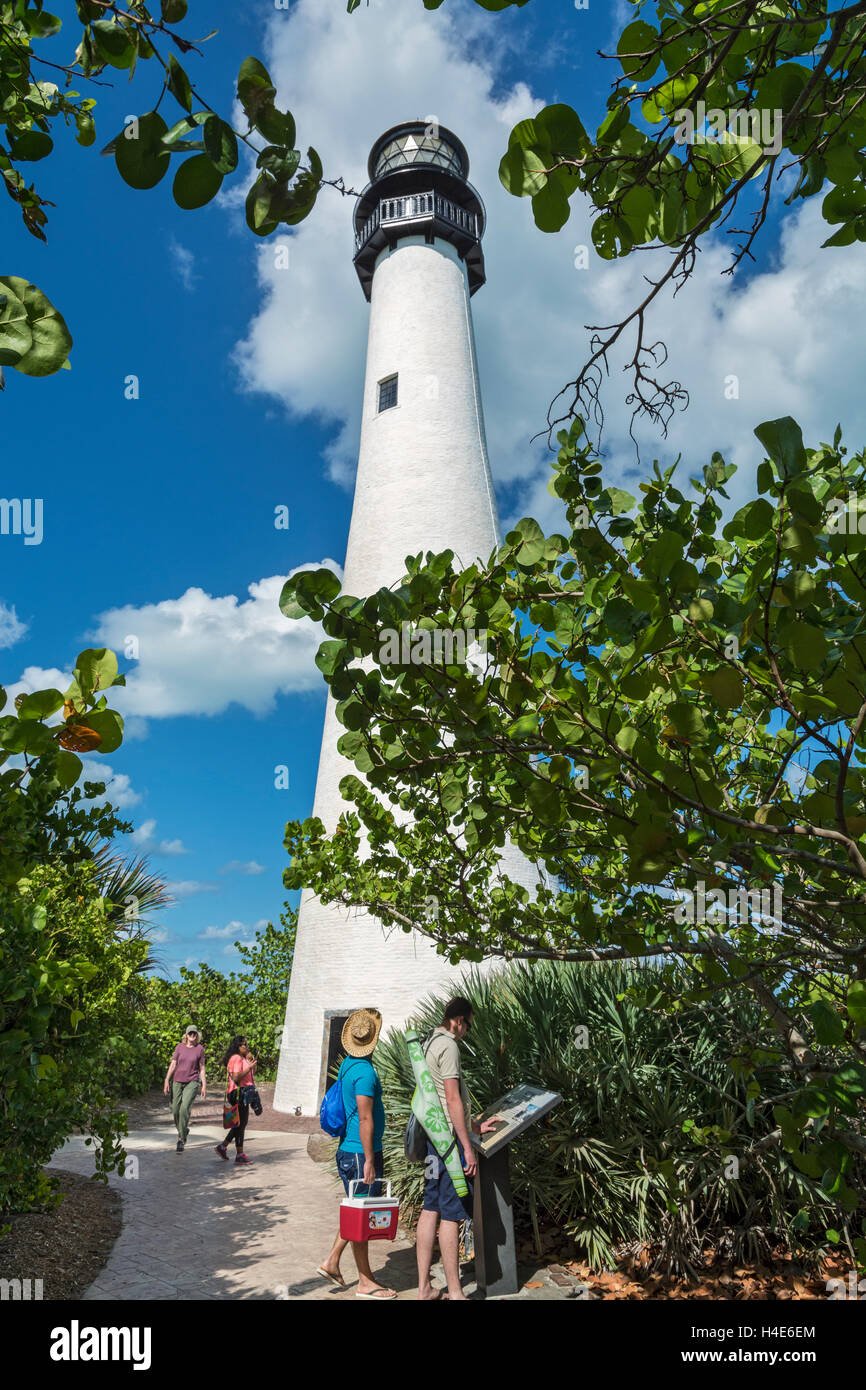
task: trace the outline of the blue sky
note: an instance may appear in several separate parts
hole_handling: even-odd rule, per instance
[[[292,569],[344,557],[359,423],[367,308],[351,267],[352,201],[325,189],[313,216],[290,235],[290,269],[276,270],[272,242],[258,244],[242,222],[243,171],[213,206],[191,214],[173,206],[169,180],[147,194],[128,189],[99,150],[131,114],[149,109],[158,93],[156,72],[142,64],[131,87],[115,72],[97,93],[97,145],[83,151],[69,134],[34,172],[40,192],[52,199],[46,246],[27,235],[10,201],[4,206],[4,270],[38,283],[63,311],[75,338],[71,371],[38,382],[9,371],[0,407],[2,494],[44,498],[43,544],[0,537],[0,680],[16,689],[57,683],[82,647],[139,638],[139,661],[122,661],[130,682],[117,701],[129,721],[125,745],[109,757],[115,795],[155,868],[178,887],[178,903],[164,915],[161,953],[169,968],[200,959],[233,969],[232,941],[281,911],[284,823],[311,812],[324,703],[311,628],[283,620],[275,607],[282,580]],[[327,173],[361,186],[368,149],[379,132],[403,119],[434,114],[463,138],[488,212],[488,283],[473,301],[492,464],[505,522],[527,514],[555,523],[544,446],[530,443],[553,394],[581,365],[585,322],[612,322],[640,285],[647,259],[575,270],[574,247],[589,241],[587,209],[578,206],[564,231],[547,238],[533,227],[528,202],[508,197],[494,174],[512,124],[550,101],[569,101],[594,125],[616,69],[594,55],[613,46],[619,10],[595,0],[579,12],[566,0],[534,0],[522,10],[492,16],[461,0],[428,15],[419,0],[378,0],[347,17],[344,0],[296,0],[287,11],[261,0],[192,2],[187,32],[220,31],[187,66],[210,103],[229,110],[237,66],[248,53],[264,58],[298,121],[299,143],[317,145]],[[826,233],[813,207],[768,228],[750,279],[721,277],[727,248],[711,243],[688,292],[661,307],[656,324],[693,396],[666,443],[650,433],[642,441],[647,459],[685,454],[697,467],[718,447],[743,465],[742,489],[757,459],[750,432],[762,419],[793,412],[813,443],[841,421],[851,443],[861,443],[865,426],[856,335],[866,307],[865,248],[817,252]],[[606,442],[611,475],[633,482],[636,466],[616,381]],[[725,400],[720,382],[732,371],[741,379],[740,399]],[[274,529],[274,508],[290,508],[290,530]],[[289,790],[274,789],[275,766],[289,766]],[[140,379],[140,399],[124,399],[129,374]],[[55,3],[71,33],[74,5]]]

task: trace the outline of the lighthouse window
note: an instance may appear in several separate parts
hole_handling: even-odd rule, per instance
[[[398,377],[395,375],[386,379],[379,383],[378,392],[378,411],[380,413],[397,405],[397,395]]]

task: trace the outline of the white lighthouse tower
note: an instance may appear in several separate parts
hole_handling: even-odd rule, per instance
[[[501,540],[488,460],[477,368],[470,299],[486,280],[481,242],[486,218],[483,203],[468,181],[469,161],[463,144],[450,131],[415,120],[392,128],[374,144],[368,164],[370,181],[355,207],[355,268],[371,306],[359,460],[345,567],[344,592],[363,597],[400,580],[409,554],[450,549],[463,566],[488,557]],[[387,930],[367,913],[324,904],[307,889],[302,896],[275,1098],[277,1110],[316,1113],[345,1018],[355,1008],[369,1006],[382,1010],[384,1031],[403,1024],[421,998],[437,989],[456,991],[461,970],[447,965],[424,936]],[[339,792],[339,780],[355,768],[336,751],[341,728],[329,697],[313,812],[331,833],[346,805]],[[519,867],[508,865],[511,876],[525,878]]]

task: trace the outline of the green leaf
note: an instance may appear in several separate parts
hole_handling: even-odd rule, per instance
[[[10,286],[6,285],[5,290],[0,285],[0,365],[13,366],[28,352],[32,343],[32,334],[24,301],[16,295]]]
[[[684,702],[676,702],[667,707],[666,713],[673,728],[680,737],[690,742],[701,738],[705,733],[704,719],[699,707],[695,704]]]
[[[682,558],[684,546],[682,535],[665,529],[655,542],[650,544],[644,555],[644,570],[648,575],[661,579],[667,578],[678,561]]]
[[[569,159],[579,159],[587,155],[591,149],[591,142],[577,114],[570,105],[555,104],[542,109],[534,119],[536,130],[541,133],[556,156]]]
[[[13,754],[29,754],[39,758],[54,748],[54,740],[48,728],[38,720],[28,719],[17,719],[10,717],[4,724],[2,743],[4,750]]]
[[[247,195],[245,207],[247,224],[256,235],[268,236],[277,228],[280,219],[272,211],[272,205],[280,192],[272,175],[263,171],[251,187]]]
[[[225,175],[234,171],[238,162],[238,145],[234,132],[228,124],[215,115],[211,115],[202,124],[202,131],[206,153],[220,174]]]
[[[866,1026],[866,981],[856,980],[850,984],[847,995],[847,1011],[850,1018],[859,1026]]]
[[[549,166],[534,150],[515,145],[510,147],[500,162],[499,171],[500,180],[507,191],[518,197],[537,195],[547,184],[547,175],[543,171]]]
[[[256,118],[261,111],[272,108],[276,92],[267,69],[259,60],[253,57],[248,57],[243,61],[239,70],[237,89],[239,100],[251,123],[256,125]]]
[[[741,509],[723,529],[724,538],[733,540],[738,537],[744,537],[751,540],[761,540],[771,531],[775,515],[774,509],[766,498],[758,498]]]
[[[60,785],[64,790],[68,790],[77,782],[82,770],[83,765],[81,759],[73,752],[61,749],[57,757],[55,765],[55,776]]]
[[[83,147],[90,147],[96,140],[96,129],[94,120],[89,111],[75,111],[75,117],[77,133],[76,140]]]
[[[85,718],[86,726],[91,729],[100,736],[100,743],[94,751],[104,755],[116,750],[122,744],[123,730],[123,719],[116,711],[105,709],[105,710],[89,712]]]
[[[857,239],[857,232],[855,224],[852,222],[844,225],[830,237],[825,240],[821,245],[822,249],[828,247],[838,247],[850,245]]]
[[[330,640],[321,644],[315,658],[315,663],[326,677],[332,675],[341,661],[345,653],[346,645],[342,640]]]
[[[537,778],[528,786],[526,799],[528,805],[535,815],[544,823],[550,825],[557,824],[561,817],[562,804],[560,792],[556,785],[544,778]]]
[[[86,649],[79,654],[73,675],[82,693],[88,696],[97,691],[104,691],[112,686],[118,673],[118,663],[116,655],[111,649],[103,648],[101,649]]]
[[[811,671],[821,666],[827,655],[827,641],[821,630],[804,622],[795,622],[787,630],[785,636],[785,649],[793,665],[802,671]]]
[[[744,690],[742,679],[732,667],[726,666],[705,674],[701,678],[701,687],[710,694],[715,702],[724,709],[736,709],[742,705]]]
[[[40,289],[18,276],[0,277],[0,300],[6,290],[23,305],[30,334],[30,344],[16,361],[7,363],[23,374],[38,377],[52,374],[61,368],[69,355],[73,340],[65,321]],[[3,318],[3,306],[0,304],[0,363],[3,359],[2,352],[7,340]],[[10,332],[10,339],[21,342],[21,334]]]
[[[37,161],[45,157],[52,152],[54,145],[52,138],[45,132],[34,128],[10,136],[9,144],[11,153],[16,160],[23,161]]]
[[[48,689],[25,695],[18,706],[17,712],[19,719],[36,719],[41,720],[49,717],[64,705],[64,695],[56,689]]]
[[[257,112],[254,123],[255,127],[270,143],[290,149],[294,146],[296,135],[296,128],[294,120],[290,113],[283,113],[271,104],[262,106]]]
[[[831,189],[824,199],[822,205],[822,215],[828,223],[849,222],[861,216],[866,210],[866,188],[861,182],[838,185]]]
[[[560,230],[568,220],[570,213],[569,201],[558,182],[550,180],[533,196],[532,203],[534,219],[540,230],[550,233],[554,233]]]
[[[188,6],[188,0],[161,0],[161,16],[164,22],[171,24],[175,24],[180,22],[186,17]]]
[[[54,35],[59,32],[62,26],[61,19],[44,11],[27,10],[23,16],[29,34],[35,38],[46,38]]]
[[[778,469],[782,476],[790,478],[803,471],[806,466],[806,455],[800,426],[790,417],[783,417],[762,424],[755,428],[754,433]]]
[[[256,163],[257,167],[266,170],[276,181],[287,183],[293,178],[300,164],[300,150],[294,150],[286,151],[280,146],[269,145],[259,153]]]
[[[840,1043],[844,1036],[844,1024],[836,1012],[823,1000],[818,1000],[810,1006],[809,1011],[815,1030],[815,1036],[818,1043],[822,1045],[828,1045]]]
[[[652,26],[641,20],[637,20],[627,26],[621,34],[617,46],[617,53],[624,72],[628,78],[644,82],[652,76],[657,68],[660,60],[659,56],[642,57],[637,55],[644,54],[659,44],[659,34]]]
[[[129,123],[117,138],[114,152],[116,164],[120,175],[129,186],[138,190],[147,190],[157,185],[167,172],[170,161],[170,154],[163,146],[162,142],[167,132],[167,126],[160,114],[152,110],[138,118],[137,123]]]
[[[96,20],[90,27],[100,56],[112,66],[121,69],[130,69],[137,55],[138,31],[134,29],[130,31],[122,24],[114,20]]]
[[[178,169],[173,182],[173,196],[178,206],[186,210],[191,210],[207,205],[220,190],[223,180],[223,175],[215,165],[207,154],[196,154],[182,163]]]
[[[168,64],[168,85],[173,97],[189,112],[192,105],[192,92],[190,80],[185,71],[173,54],[169,54]]]

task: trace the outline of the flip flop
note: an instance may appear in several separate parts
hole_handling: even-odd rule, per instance
[[[355,1297],[359,1299],[365,1299],[382,1302],[395,1300],[398,1294],[392,1289],[384,1289],[371,1293],[366,1293],[356,1292]]]
[[[342,1276],[336,1276],[331,1273],[320,1266],[315,1271],[329,1282],[340,1288],[347,1288],[346,1283]]]

